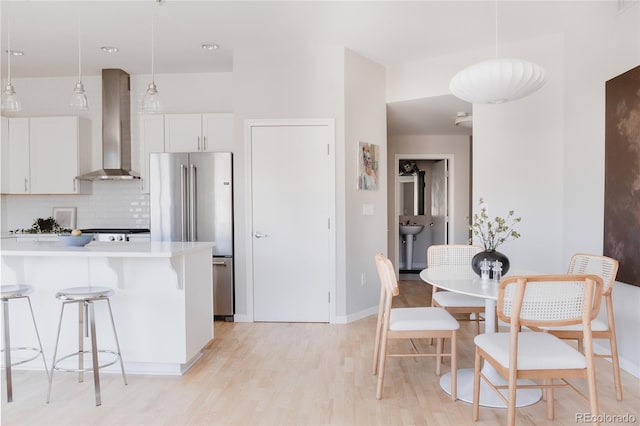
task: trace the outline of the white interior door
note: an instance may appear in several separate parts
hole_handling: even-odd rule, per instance
[[[330,260],[330,185],[328,144],[330,140],[329,126],[277,126],[251,127],[252,238],[254,321],[317,322],[329,322]]]
[[[431,212],[433,225],[432,230],[432,244],[448,244],[448,160],[444,159],[435,163],[432,170],[431,191],[432,191],[431,208]]]

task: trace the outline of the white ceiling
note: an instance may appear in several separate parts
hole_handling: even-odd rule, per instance
[[[156,25],[155,70],[157,74],[233,71],[233,49],[264,49],[291,46],[313,47],[323,45],[344,46],[384,66],[392,66],[443,54],[491,45],[495,42],[495,1],[335,1],[331,2],[311,1],[204,1],[166,0],[159,6],[156,0],[58,1],[3,0],[0,4],[1,22],[2,76],[6,76],[7,23],[10,23],[11,49],[24,51],[24,56],[11,58],[12,78],[66,76],[77,75],[78,20],[82,31],[82,75],[99,75],[102,68],[121,68],[132,74],[149,74],[151,70],[151,21],[154,14]],[[498,5],[499,40],[521,39],[561,30],[577,6],[588,7],[593,1],[500,1]],[[409,108],[409,104],[390,105],[390,115],[395,116]],[[121,50],[115,55],[108,55],[99,49],[105,45],[116,46]],[[204,51],[200,46],[205,41],[221,45],[217,51]],[[430,103],[415,107],[434,111]]]

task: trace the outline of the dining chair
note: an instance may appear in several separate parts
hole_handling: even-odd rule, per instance
[[[592,274],[602,277],[604,285],[603,292],[607,318],[606,322],[599,318],[594,319],[591,324],[593,339],[608,339],[610,344],[610,354],[594,354],[595,357],[610,358],[612,362],[617,401],[623,399],[618,353],[613,310],[612,291],[619,264],[617,260],[604,256],[589,254],[579,253],[572,256],[568,270],[568,274]],[[545,330],[562,339],[577,340],[578,348],[582,352],[583,344],[583,336],[581,323],[573,326],[555,327],[544,327]]]
[[[436,357],[436,374],[440,375],[442,360],[443,355],[451,358],[451,397],[455,402],[457,391],[457,357],[456,342],[459,323],[452,315],[442,308],[428,307],[392,308],[393,297],[400,295],[394,267],[389,259],[381,254],[375,255],[375,261],[381,284],[380,299],[374,348],[373,375],[378,374],[376,398],[381,399],[382,395],[386,361],[388,357]],[[412,339],[425,339],[434,337],[437,341],[436,353],[419,353]],[[402,353],[389,353],[389,344],[391,339],[409,339],[413,351]],[[451,350],[447,353],[443,352],[444,339],[451,339]]]
[[[516,388],[542,388],[545,392],[548,420],[554,419],[554,388],[570,387],[589,401],[591,414],[597,419],[599,415],[591,327],[591,321],[597,316],[602,299],[603,279],[595,275],[538,275],[507,277],[501,281],[498,296],[497,316],[511,327],[508,332],[478,334],[474,339],[476,347],[475,357],[473,403],[473,420],[477,422],[479,415],[480,380],[483,379],[508,407],[508,425],[514,425],[516,417]],[[522,326],[530,327],[548,327],[569,325],[582,324],[584,353],[552,334],[542,331],[520,331]],[[483,360],[491,365],[507,381],[508,385],[497,385],[481,372],[481,365]],[[588,387],[588,397],[566,380],[570,378],[586,378]],[[543,383],[517,384],[519,379],[539,380]],[[507,394],[501,393],[506,388]]]
[[[470,321],[473,314],[476,327],[476,334],[480,334],[480,320],[485,321],[480,315],[485,313],[485,304],[484,300],[480,298],[453,292],[440,290],[435,286],[433,286],[432,293],[432,300],[431,305],[434,307],[441,307],[454,314],[466,314],[470,316],[466,320]],[[467,265],[471,266],[471,261],[474,255],[484,250],[482,246],[468,245],[432,245],[427,250],[427,267],[446,265]]]

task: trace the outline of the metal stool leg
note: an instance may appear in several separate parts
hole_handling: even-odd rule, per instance
[[[89,318],[91,334],[92,355],[94,384],[96,401],[96,406],[101,406],[101,395],[100,386],[99,369],[97,347],[97,340],[95,324],[95,317],[94,306],[93,302],[87,302],[87,306],[89,313]]]
[[[41,355],[47,376],[48,379],[49,377],[49,371],[47,366],[39,333],[36,323],[34,314],[29,296],[27,299],[29,306],[37,338]]]
[[[119,344],[119,342],[116,330],[111,307],[110,301],[111,300],[107,299],[106,300],[108,304],[109,312],[115,340],[119,358],[124,384],[127,385],[127,381],[125,373],[123,361]]]
[[[62,321],[64,310],[66,304],[63,302],[61,309],[58,327],[56,341],[54,348],[54,351],[51,371],[49,377],[49,386],[46,403],[50,402],[51,389],[52,389],[53,374],[55,369],[57,352],[59,341]]]
[[[86,307],[84,302],[79,302],[78,305],[78,349],[78,381],[83,383],[84,377],[84,342],[85,322],[84,322],[86,311]]]
[[[4,317],[4,333],[5,355],[5,367],[6,382],[7,402],[13,402],[12,393],[12,380],[10,348],[9,312],[8,300],[4,299],[2,301]]]

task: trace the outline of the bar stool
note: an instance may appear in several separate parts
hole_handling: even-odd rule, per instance
[[[2,302],[3,316],[4,326],[3,330],[4,336],[4,349],[2,349],[4,355],[6,382],[7,402],[13,402],[12,385],[12,366],[23,364],[33,360],[41,354],[47,378],[49,378],[48,370],[45,358],[30,299],[28,295],[33,291],[32,287],[27,285],[2,285],[0,288],[0,298]],[[39,348],[29,347],[21,347],[11,348],[10,341],[9,310],[9,300],[20,299],[22,298],[27,299],[35,331],[39,346]],[[11,351],[30,351],[35,353],[30,358],[11,363]]]
[[[112,289],[105,287],[76,287],[60,290],[55,297],[63,302],[59,322],[51,372],[49,380],[49,387],[47,400],[49,404],[54,370],[79,373],[79,382],[83,382],[83,372],[93,370],[96,406],[101,406],[101,399],[99,369],[115,364],[119,359],[124,384],[127,385],[127,381],[109,298],[115,293]],[[78,351],[57,359],[57,353],[65,305],[77,302],[79,308]],[[110,350],[98,350],[97,345],[94,305],[95,301],[106,301],[107,303],[115,340],[117,352]],[[58,367],[59,362],[78,355],[78,369]],[[87,334],[85,318],[88,318],[91,341],[91,351],[84,350],[83,339]],[[99,365],[98,360],[98,353],[108,353],[115,356],[112,361]],[[84,367],[84,353],[90,353],[92,357],[92,367]]]

